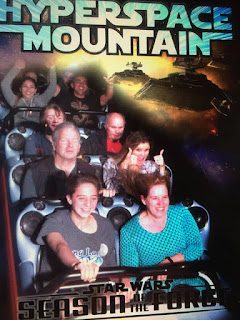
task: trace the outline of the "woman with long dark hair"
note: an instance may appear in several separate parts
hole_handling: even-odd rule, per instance
[[[115,190],[116,193],[122,192],[122,176],[125,172],[130,170],[140,172],[144,174],[149,174],[155,172],[160,172],[163,176],[165,173],[165,166],[163,156],[163,150],[160,151],[160,154],[155,156],[153,161],[148,159],[149,154],[150,150],[150,141],[146,134],[142,131],[136,131],[129,134],[120,152],[107,159],[103,166],[103,178],[106,188],[110,190]]]
[[[39,107],[44,108],[53,96],[56,89],[57,82],[56,75],[55,67],[53,66],[50,67],[51,63],[49,60],[47,63],[49,67],[49,82],[48,86],[45,91],[41,94],[37,93],[37,85],[35,80],[31,77],[27,76],[22,79],[19,85],[19,92],[17,95],[13,92],[12,87],[12,82],[19,72],[26,67],[25,61],[19,58],[15,63],[15,64],[5,76],[1,83],[1,87],[3,95],[7,102],[11,108],[22,107],[32,107],[30,108]],[[14,119],[16,125],[18,125],[25,121],[35,122],[39,123],[39,113],[30,111],[22,111],[17,114]]]

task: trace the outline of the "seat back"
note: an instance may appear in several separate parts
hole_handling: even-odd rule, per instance
[[[58,208],[64,207],[60,201],[35,200],[31,203],[20,213],[16,223],[16,238],[17,250],[19,259],[19,263],[17,266],[20,294],[30,294],[36,291],[36,285],[35,281],[36,275],[38,271],[39,261],[39,254],[40,246],[35,242],[36,236],[43,222],[45,216],[53,212]]]
[[[107,159],[107,157],[103,155],[84,155],[83,154],[82,159],[87,162],[91,165],[98,166],[102,166]]]
[[[171,196],[172,191],[173,179],[173,174],[171,168],[167,165],[165,163],[165,167],[169,174],[170,180],[170,186],[169,193]]]
[[[24,175],[25,171],[25,165],[29,163],[42,158],[43,157],[33,156],[30,156],[23,158],[17,162],[10,169],[9,167],[8,180],[8,187],[10,200],[13,204],[20,200],[21,192],[21,187],[22,179]]]
[[[16,164],[11,167],[9,172],[8,175],[8,186],[10,201],[13,203],[15,203],[20,200],[20,189],[23,176],[25,169],[25,163],[23,159],[20,159]]]
[[[188,199],[186,199],[186,200],[182,202],[182,205],[186,207],[191,213],[196,222],[199,229],[203,245],[204,253],[202,257],[201,256],[201,260],[205,260],[208,259],[207,252],[208,254],[208,245],[210,233],[210,217],[209,213],[206,208],[201,205],[195,201]]]
[[[10,167],[16,164],[20,159],[22,157],[25,144],[26,138],[33,133],[33,130],[29,128],[26,128],[23,126],[12,129],[7,135],[6,135],[4,144],[5,152],[5,157],[9,167]]]
[[[136,203],[132,197],[126,196],[117,195],[112,198],[102,198],[102,201],[99,201],[97,208],[98,213],[102,216],[109,219],[112,223],[114,227],[115,231],[115,248],[117,265],[120,265],[119,256],[119,232],[122,226],[134,215],[139,212],[140,205]]]

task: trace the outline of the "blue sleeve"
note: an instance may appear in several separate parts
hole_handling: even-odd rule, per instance
[[[132,239],[130,230],[129,229],[129,225],[128,223],[121,229],[120,234],[120,265],[122,266],[139,267],[140,264],[138,251],[135,244]]]
[[[193,217],[189,211],[188,209],[184,208],[184,213],[182,221],[182,228],[184,231],[186,238],[185,248],[180,251],[183,255],[186,261],[193,261],[201,257],[203,253],[203,247],[199,229]]]
[[[31,135],[26,139],[24,150],[24,154],[25,156],[28,155],[38,155],[37,152],[36,146],[36,142],[34,137],[35,136]]]

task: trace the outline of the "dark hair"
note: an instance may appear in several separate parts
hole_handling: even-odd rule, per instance
[[[37,82],[38,76],[37,71],[34,70],[30,68],[26,69],[25,69],[23,74],[23,78],[29,77],[33,79]],[[36,75],[36,79],[34,78],[30,75],[27,75],[30,73],[34,73]]]
[[[66,194],[72,196],[78,186],[85,183],[90,183],[94,185],[96,188],[98,192],[100,188],[100,183],[98,178],[94,175],[89,173],[82,173],[80,174],[74,174],[69,176],[66,183]]]
[[[40,124],[45,123],[45,117],[46,111],[50,109],[54,109],[59,116],[61,112],[62,113],[64,118],[64,120],[66,120],[66,116],[64,111],[63,110],[59,105],[55,103],[50,103],[52,104],[47,105],[47,107],[45,107],[42,111],[41,109],[40,116]]]
[[[76,79],[76,78],[80,77],[84,77],[87,81],[88,83],[88,79],[84,71],[83,72],[79,71],[77,73],[73,74],[73,76],[71,78],[71,83],[73,83]]]
[[[20,90],[20,88],[24,82],[28,80],[32,82],[34,84],[35,88],[37,88],[37,84],[35,80],[31,77],[27,76],[23,78],[20,82],[19,87],[18,85],[19,90],[18,95],[17,93],[16,99],[14,103],[13,108],[16,108],[18,105],[18,103],[22,96],[22,94]]]
[[[35,88],[37,88],[37,84],[35,80],[31,77],[29,76],[25,76],[27,77],[24,77],[21,81],[19,85],[19,89],[21,87],[24,82],[28,80],[29,81],[30,81],[34,84]]]
[[[136,200],[140,200],[141,195],[142,196],[147,197],[149,193],[149,190],[155,185],[164,185],[167,187],[168,193],[169,195],[170,187],[170,177],[168,172],[166,169],[165,175],[161,175],[159,172],[155,172],[150,174],[145,174],[132,170],[124,170],[122,176],[122,183],[126,192],[133,196]]]
[[[118,165],[122,163],[126,157],[129,151],[129,149],[130,147],[133,151],[139,144],[144,143],[149,143],[150,145],[150,141],[147,135],[142,131],[134,131],[136,132],[131,132],[126,139],[124,143],[120,152],[115,155],[111,156]]]

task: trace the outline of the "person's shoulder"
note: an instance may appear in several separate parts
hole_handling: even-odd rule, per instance
[[[101,129],[96,131],[96,135],[100,136],[98,137],[104,137],[105,139],[107,135],[106,134],[106,130],[105,129]]]
[[[112,225],[111,221],[107,218],[102,216],[96,212],[93,212],[92,214],[95,218],[96,220],[108,225],[111,225],[112,227]]]
[[[53,164],[54,166],[54,160],[53,156],[47,156],[41,159],[36,160],[28,165],[32,169],[36,169],[41,167],[48,168],[48,169],[52,167]]]
[[[114,230],[113,224],[112,223],[109,219],[98,214],[94,212],[92,213],[96,220],[98,224],[99,225],[103,228],[107,230],[108,231],[113,232]]]
[[[93,167],[86,161],[80,158],[77,158],[77,166],[78,170],[80,170],[89,169]]]
[[[38,93],[34,94],[33,99],[33,101],[39,99],[39,98],[41,95],[41,94],[37,92]]]
[[[139,214],[136,214],[129,219],[131,220],[129,220],[125,223],[121,229],[121,232],[126,232],[130,234],[133,232],[134,234],[136,231],[136,227],[139,223]]]
[[[175,204],[173,205],[169,205],[169,210],[170,214],[173,214],[177,216],[182,217],[186,215],[189,215],[190,213],[190,212],[187,208],[180,204]]]
[[[26,141],[32,139],[36,139],[41,138],[42,135],[43,137],[43,134],[39,132],[33,132],[32,134],[27,137]]]
[[[59,209],[54,212],[48,215],[47,217],[48,221],[49,219],[52,220],[57,221],[61,223],[66,222],[64,221],[68,218],[69,210],[67,209]]]
[[[39,132],[34,132],[26,139],[26,143],[31,141],[35,143],[42,143],[40,142],[44,143],[49,141],[45,136],[43,133]]]

